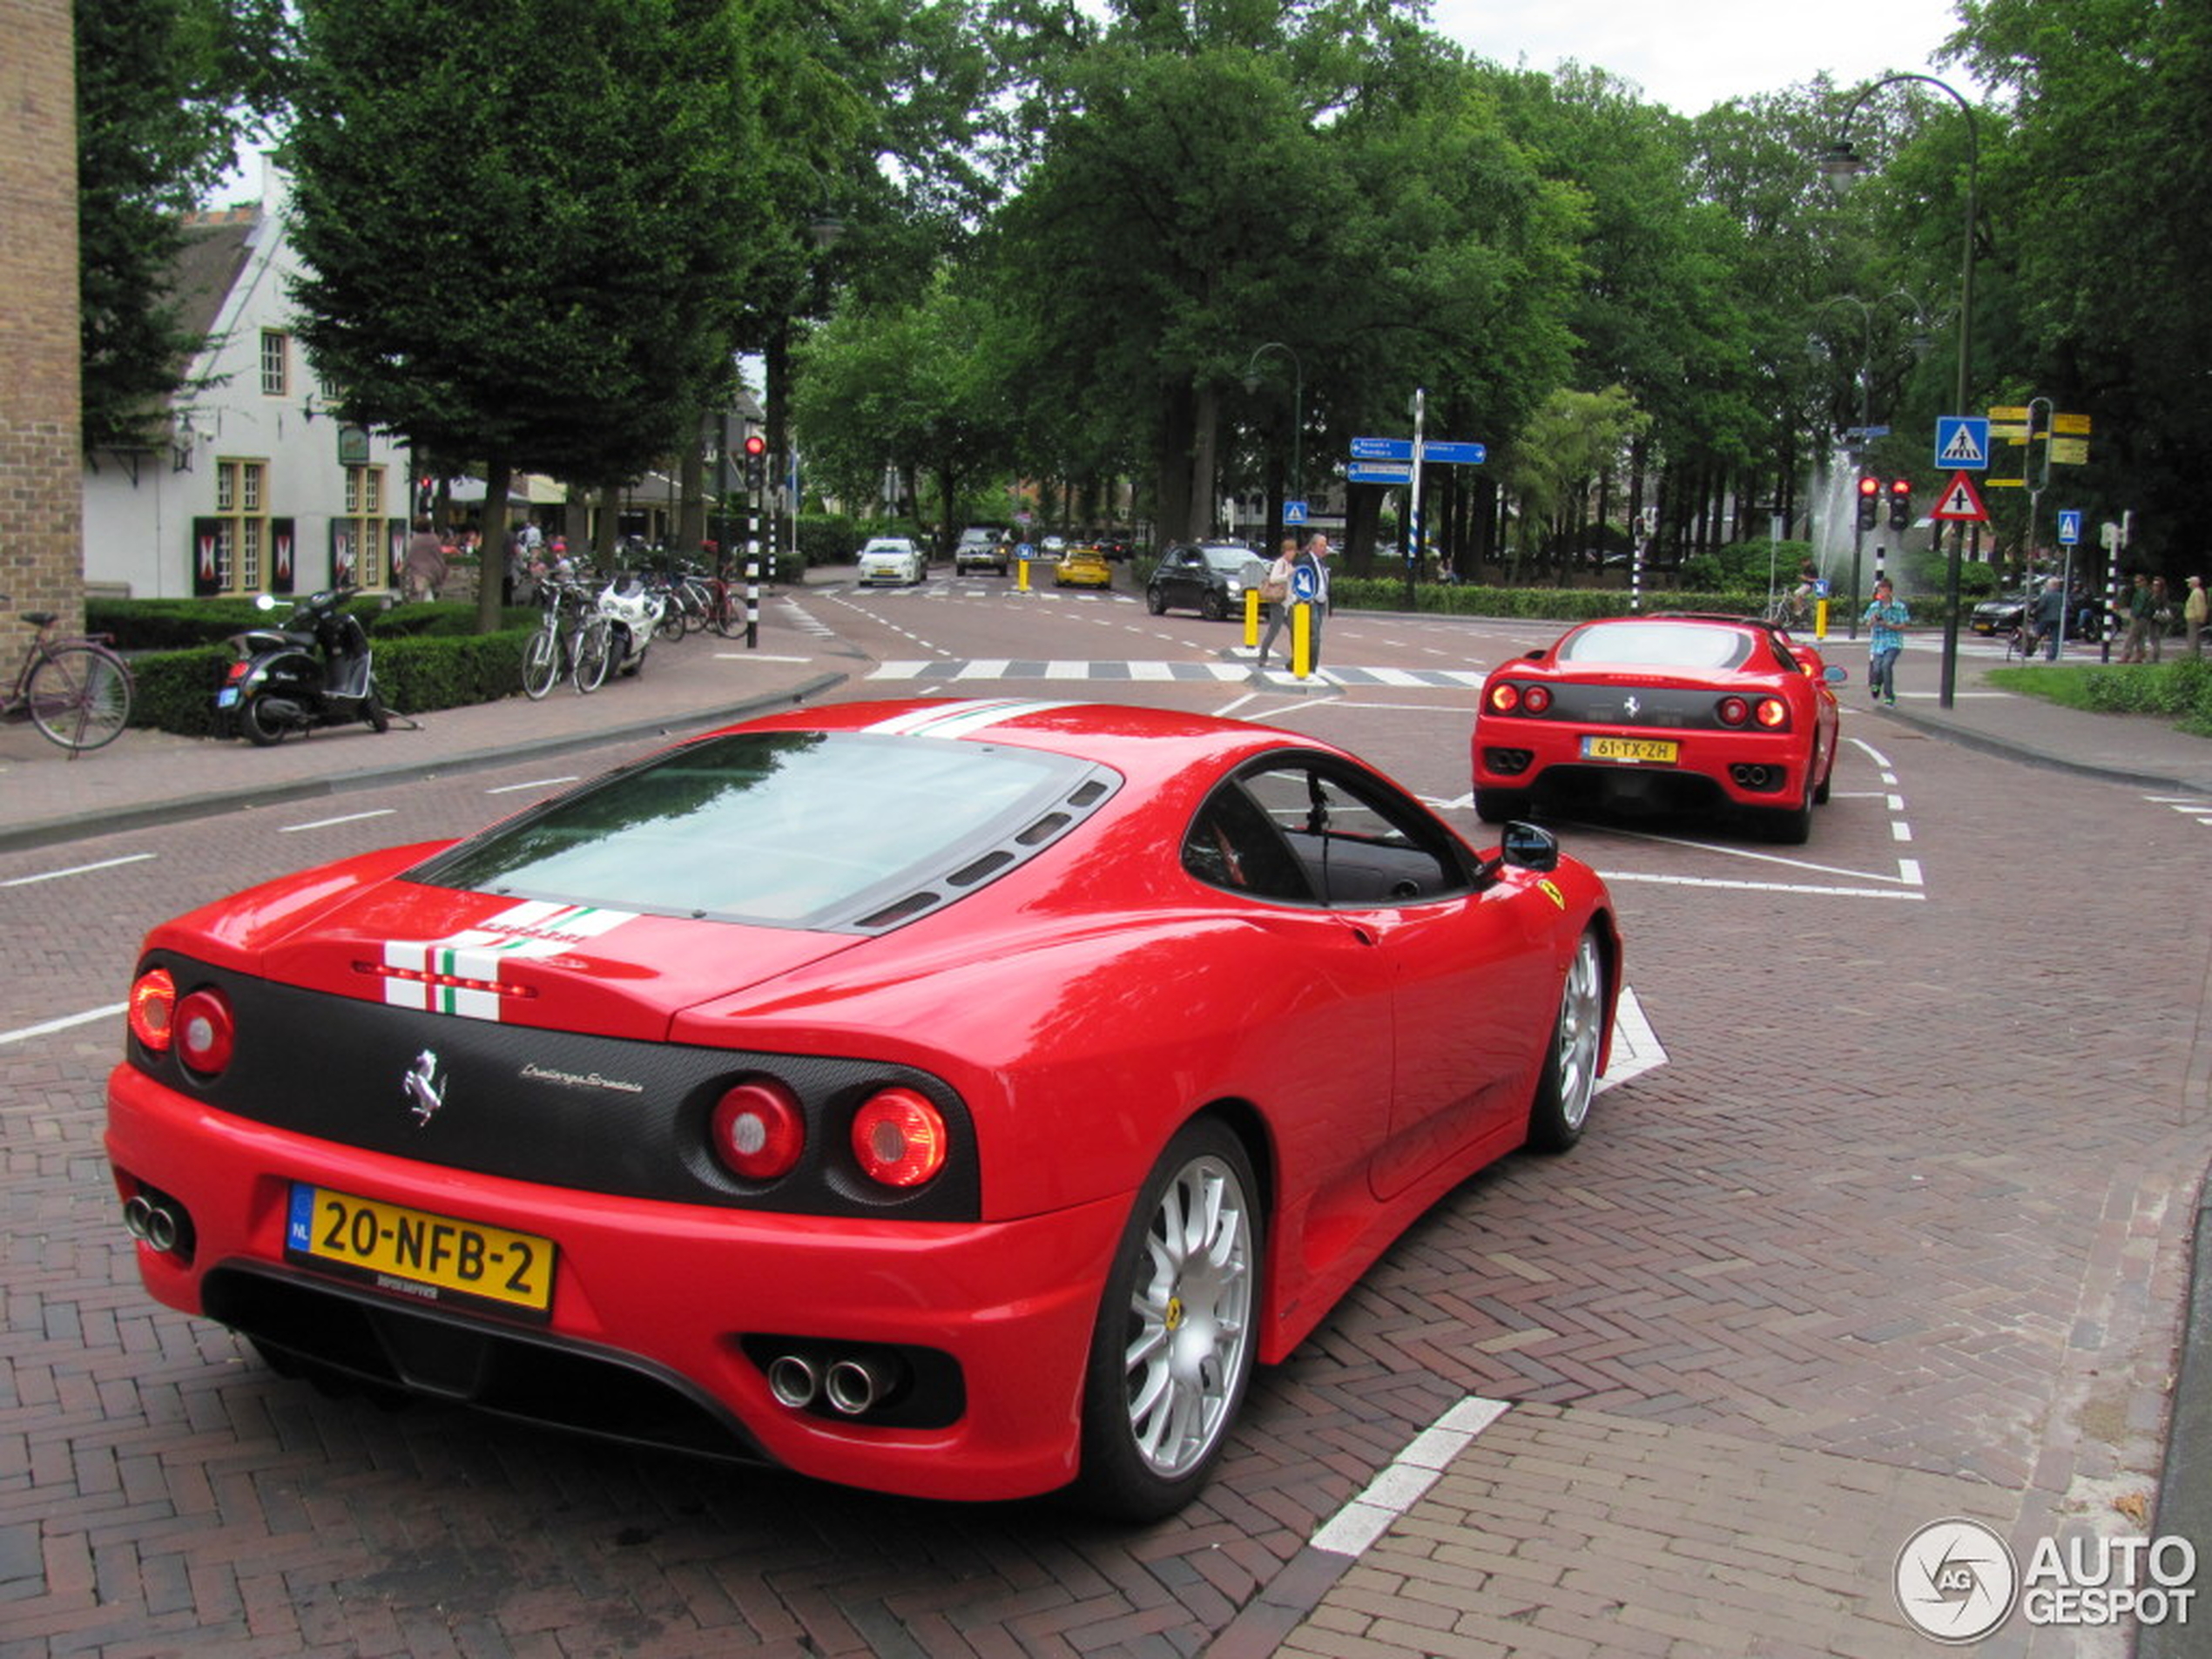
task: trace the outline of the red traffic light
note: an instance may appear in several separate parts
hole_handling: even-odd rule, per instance
[[[1877,496],[1881,489],[1881,480],[1871,475],[1864,475],[1858,480],[1858,489],[1861,496],[1870,498]]]
[[[758,459],[764,455],[766,448],[765,438],[758,434],[750,434],[744,439],[744,452],[749,459]]]
[[[1912,492],[1912,485],[1908,479],[1898,478],[1892,481],[1889,487],[1893,497],[1909,497]]]

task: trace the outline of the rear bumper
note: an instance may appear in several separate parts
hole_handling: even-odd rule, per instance
[[[138,1244],[140,1276],[158,1300],[188,1313],[224,1315],[261,1343],[354,1370],[330,1350],[364,1319],[482,1339],[462,1346],[496,1356],[543,1355],[541,1374],[648,1379],[657,1398],[687,1403],[687,1422],[726,1429],[726,1444],[703,1445],[570,1411],[540,1390],[478,1397],[445,1379],[403,1381],[415,1391],[590,1433],[765,1460],[826,1480],[934,1499],[1001,1500],[1054,1490],[1076,1473],[1082,1376],[1101,1286],[1127,1210],[1122,1198],[1005,1224],[905,1223],[713,1211],[518,1183],[336,1145],[215,1112],[126,1065],[110,1076],[107,1150],[124,1198],[153,1188],[188,1216],[189,1253]],[[284,1246],[289,1192],[295,1181],[552,1239],[559,1251],[550,1318],[532,1324],[376,1289],[287,1259]],[[779,1403],[768,1384],[761,1337],[849,1348],[915,1349],[950,1357],[961,1406],[954,1421],[930,1427],[844,1421]]]
[[[1811,743],[1801,734],[1631,728],[1562,728],[1535,721],[1493,718],[1480,723],[1472,745],[1473,779],[1476,788],[1527,792],[1532,798],[1560,806],[1579,805],[1693,812],[1727,806],[1754,808],[1795,805],[1801,799],[1811,759]],[[1665,739],[1679,745],[1673,762],[1594,761],[1583,758],[1581,741],[1586,735]]]

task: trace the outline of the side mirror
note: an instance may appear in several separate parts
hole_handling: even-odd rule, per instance
[[[1824,678],[1826,683],[1831,685],[1840,685],[1845,683],[1849,677],[1846,670],[1839,666],[1831,664],[1824,669]]]
[[[1501,834],[1501,853],[1507,866],[1546,873],[1557,868],[1560,856],[1559,842],[1550,832],[1530,823],[1517,820],[1507,823]]]

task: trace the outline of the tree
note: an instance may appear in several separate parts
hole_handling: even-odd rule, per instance
[[[298,287],[303,340],[347,417],[390,428],[441,462],[482,458],[489,515],[499,512],[515,467],[554,473],[578,484],[620,482],[695,438],[698,414],[731,380],[739,300],[762,224],[762,199],[746,165],[759,158],[758,99],[736,0],[304,0],[298,115],[285,152],[297,179],[295,239],[309,272]],[[482,583],[482,624],[496,625],[500,583]],[[500,524],[487,522],[487,547],[497,549]]]
[[[2202,515],[2201,435],[2212,417],[2212,289],[2202,279],[2205,249],[2212,245],[2212,183],[2192,160],[2212,148],[2212,10],[2148,0],[1966,0],[1956,48],[1981,78],[2012,94],[2012,118],[2004,141],[1984,147],[1984,197],[2011,229],[2004,245],[2021,325],[2001,365],[2007,383],[2053,397],[2061,409],[2093,415],[2092,464],[2070,476],[2077,502],[2134,508],[2149,548],[2167,554],[2195,550],[2193,528]],[[2006,338],[1977,322],[1977,338]]]
[[[142,447],[155,441],[190,357],[201,343],[182,328],[172,286],[185,240],[181,219],[222,175],[239,132],[272,105],[277,93],[260,65],[278,58],[279,23],[258,0],[75,0],[82,428],[84,450]]]
[[[936,487],[948,556],[958,502],[979,477],[1004,467],[1012,449],[1012,420],[1002,354],[1010,338],[986,291],[968,275],[948,267],[921,300],[905,307],[852,310],[814,335],[800,354],[796,415],[809,434],[809,469],[852,497],[867,496],[887,462],[929,475]]]

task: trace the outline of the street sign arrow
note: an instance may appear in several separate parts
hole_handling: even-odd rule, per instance
[[[1350,454],[1353,460],[1411,462],[1413,455],[1413,440],[1373,436],[1360,436],[1351,439]]]
[[[1432,440],[1423,446],[1423,458],[1426,462],[1438,464],[1483,464],[1487,457],[1486,445],[1477,442]]]
[[[1356,483],[1411,483],[1412,466],[1410,460],[1399,462],[1383,461],[1376,462],[1352,461],[1347,467],[1346,475],[1349,482]]]

